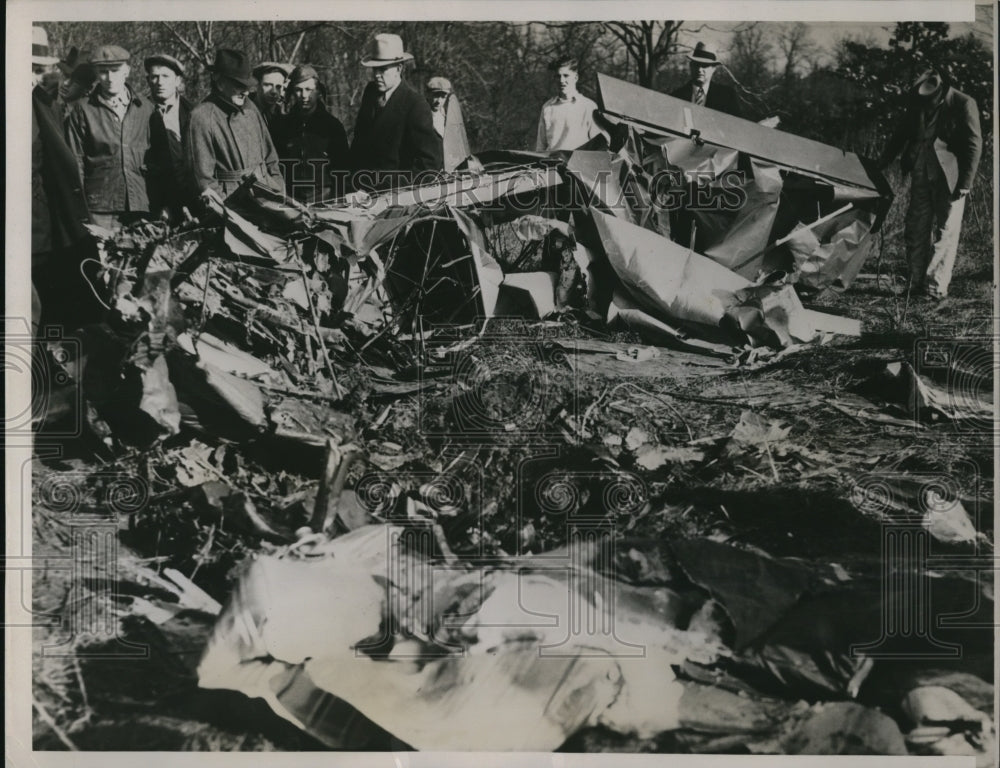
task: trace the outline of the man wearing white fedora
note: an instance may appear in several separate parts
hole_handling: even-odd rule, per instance
[[[909,280],[911,292],[942,299],[947,295],[958,247],[966,198],[971,189],[982,154],[982,141],[978,107],[974,99],[952,87],[942,72],[931,69],[922,73],[913,85],[909,105],[888,142],[879,163],[884,168],[902,152],[901,163],[903,171],[911,175],[910,203],[906,216],[904,236],[910,273]]]
[[[434,128],[430,107],[421,95],[402,79],[402,69],[405,62],[414,60],[412,54],[404,51],[402,39],[396,34],[378,34],[374,38],[370,56],[361,62],[363,66],[372,70],[373,78],[364,91],[356,120],[351,153],[353,172],[353,188],[358,189],[382,189],[390,186],[408,184],[419,181],[420,171],[440,171],[443,167],[443,141]]]
[[[42,26],[32,26],[32,88],[40,85],[45,75],[53,72],[60,59],[52,55],[49,47],[47,31]]]

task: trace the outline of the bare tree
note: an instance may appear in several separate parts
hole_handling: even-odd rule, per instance
[[[783,76],[785,80],[791,80],[795,78],[804,64],[808,64],[814,60],[820,48],[810,36],[809,26],[803,22],[794,23],[781,25],[776,36],[778,47],[785,58]]]
[[[675,53],[677,37],[684,21],[639,21],[631,22],[609,21],[601,25],[624,45],[630,62],[635,68],[638,84],[647,88],[652,87],[656,73],[671,54]]]
[[[757,91],[767,86],[770,78],[773,49],[764,28],[755,23],[735,32],[732,41],[732,53],[730,57],[729,68],[734,80],[745,89]]]

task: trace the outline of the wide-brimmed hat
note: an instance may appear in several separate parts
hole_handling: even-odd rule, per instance
[[[77,66],[80,61],[80,56],[79,49],[74,45],[65,57],[57,62],[56,65],[60,70],[64,76],[69,77]]]
[[[251,87],[256,83],[252,76],[249,59],[242,51],[231,49],[217,49],[216,58],[210,70],[214,73],[229,78],[247,87]]]
[[[87,88],[91,87],[98,80],[98,74],[96,69],[90,62],[79,62],[69,76],[69,80]]]
[[[428,80],[426,87],[427,91],[434,93],[445,93],[447,94],[452,92],[452,87],[450,81],[443,77],[433,77]]]
[[[919,96],[927,98],[935,96],[941,89],[943,85],[943,79],[937,71],[933,70],[925,70],[917,79],[914,84],[914,88]]]
[[[692,52],[688,56],[689,61],[706,66],[715,66],[719,64],[716,54],[706,48],[703,42],[698,42]]]
[[[125,49],[116,45],[102,45],[95,49],[91,62],[95,67],[99,68],[103,66],[114,67],[127,63],[130,58],[130,53]]]
[[[287,79],[293,70],[291,65],[279,62],[267,61],[260,64],[253,68],[252,73],[253,77],[260,81],[263,76],[272,72],[281,72]]]
[[[319,76],[316,70],[310,65],[300,65],[293,70],[289,78],[288,87],[291,88],[298,84],[311,79],[315,80],[318,86],[320,82]]]
[[[47,32],[43,27],[37,26],[32,26],[32,64],[36,64],[48,66],[57,64],[59,61],[58,57],[52,56],[50,51]]]
[[[169,54],[161,53],[156,53],[144,59],[144,68],[148,71],[152,66],[157,65],[165,66],[173,70],[180,76],[184,76],[184,68],[182,63],[177,59]]]
[[[370,57],[361,61],[363,67],[382,67],[413,60],[412,54],[405,52],[401,37],[395,34],[384,33],[375,35],[372,45]]]

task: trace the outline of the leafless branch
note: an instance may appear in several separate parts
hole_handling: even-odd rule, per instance
[[[302,31],[299,35],[291,54],[286,60],[291,63],[294,61],[303,42],[307,31]],[[278,44],[280,48],[280,43],[278,43]]]
[[[169,23],[167,22],[161,22],[173,35],[181,44],[185,46],[194,57],[206,66],[211,64],[206,55],[200,52]]]
[[[315,29],[327,26],[327,22],[319,22],[307,26],[301,29],[281,34],[282,35],[276,35],[274,39],[279,40],[284,38],[302,34]]]

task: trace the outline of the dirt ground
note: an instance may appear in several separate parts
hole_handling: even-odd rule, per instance
[[[884,243],[862,271],[869,276],[844,293],[822,297],[823,308],[863,320],[864,334],[805,349],[754,370],[721,368],[690,354],[622,364],[592,352],[595,335],[571,320],[499,330],[423,381],[421,392],[388,395],[358,373],[345,416],[372,460],[352,481],[359,499],[377,478],[391,476],[412,493],[429,480],[436,482],[445,536],[454,553],[521,554],[543,552],[566,543],[566,512],[601,503],[607,482],[618,483],[619,500],[610,507],[617,535],[630,540],[706,536],[871,577],[881,571],[881,520],[859,503],[858,488],[870,477],[941,477],[959,487],[988,552],[993,542],[994,459],[991,430],[944,421],[907,424],[905,409],[877,375],[888,361],[919,361],[919,342],[930,337],[991,343],[995,285],[990,193],[980,192],[969,208],[951,296],[943,302],[894,294],[891,286],[902,283],[901,227],[906,194],[898,198],[884,229]],[[149,453],[95,457],[87,444],[66,442],[60,458],[36,457],[32,480],[37,499],[43,485],[71,477],[79,494],[95,494],[121,474],[147,482],[142,503],[121,508],[103,524],[118,551],[92,568],[66,569],[77,532],[58,508],[34,505],[33,554],[47,563],[33,578],[34,609],[48,620],[34,631],[34,746],[41,750],[304,750],[320,748],[311,738],[240,694],[198,689],[193,669],[209,626],[203,613],[180,613],[168,633],[132,609],[131,597],[158,589],[135,576],[126,562],[151,572],[180,571],[218,602],[225,603],[235,570],[250,554],[270,546],[258,536],[212,519],[203,502],[178,492],[177,457],[191,451],[192,437],[184,434]],[[323,454],[198,438],[199,466],[243,492],[273,528],[291,531],[307,523]],[[566,750],[685,751],[672,737],[642,743],[595,730],[572,738]],[[544,483],[564,473],[577,498],[545,495]],[[743,424],[772,435],[762,442],[734,443],[730,436]],[[596,339],[625,348],[639,344],[635,338],[621,335]],[[85,619],[102,632],[76,632]],[[872,413],[895,418],[891,423],[868,418]]]

